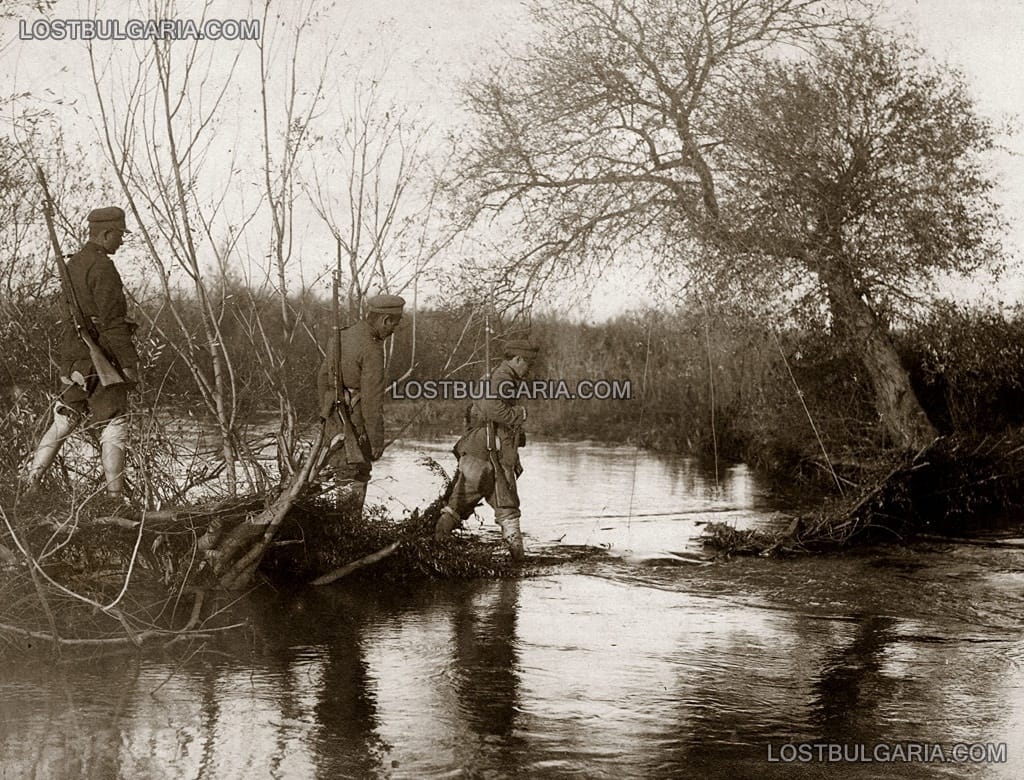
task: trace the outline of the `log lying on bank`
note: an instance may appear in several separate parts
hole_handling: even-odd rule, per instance
[[[1024,506],[1024,429],[995,436],[957,436],[940,438],[923,452],[889,456],[865,467],[857,488],[838,498],[828,499],[818,511],[794,517],[784,529],[774,531],[759,529],[737,529],[722,523],[707,524],[702,540],[709,546],[726,554],[768,555],[835,550],[862,543],[905,540],[919,534],[963,536],[972,531],[983,531],[986,523],[1001,513]]]

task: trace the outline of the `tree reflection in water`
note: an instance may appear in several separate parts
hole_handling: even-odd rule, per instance
[[[833,743],[872,742],[878,739],[879,727],[876,708],[888,696],[894,683],[887,683],[881,669],[884,653],[896,639],[894,631],[897,621],[891,617],[867,614],[858,619],[852,641],[831,649],[822,661],[818,679],[814,686],[813,721],[820,727],[820,740]]]
[[[406,764],[461,766],[466,771],[512,772],[524,753],[515,733],[519,708],[516,636],[519,582],[511,580],[493,582],[445,583],[379,590],[370,583],[353,583],[288,598],[268,600],[256,619],[262,662],[270,666],[282,721],[305,717],[313,724],[303,745],[319,778],[370,777],[401,773]],[[307,695],[314,702],[303,717],[301,699]],[[277,766],[289,740],[281,736]],[[400,735],[406,744],[393,747]]]
[[[331,588],[265,601],[257,624],[262,628],[263,662],[269,666],[284,725],[305,719],[310,727],[301,740],[301,749],[307,751],[318,778],[373,777],[381,773],[386,746],[378,735],[378,721],[374,688],[365,656],[365,627],[376,611],[375,605],[364,597],[353,597],[345,588]],[[278,748],[271,769],[281,770],[288,751],[298,747],[285,728],[277,733]]]
[[[517,669],[516,632],[519,584],[511,579],[472,588],[458,603],[454,617],[454,647],[453,660],[459,705],[470,729],[485,740],[490,737],[498,738],[498,755],[492,756],[489,762],[507,770],[516,762],[516,755],[523,745],[515,736],[516,719],[519,708],[519,681]]]

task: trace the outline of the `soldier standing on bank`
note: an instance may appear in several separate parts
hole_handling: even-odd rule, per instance
[[[88,348],[78,332],[71,316],[65,325],[61,357],[62,391],[54,407],[52,423],[37,446],[27,473],[28,489],[34,489],[54,460],[65,440],[86,417],[103,428],[100,438],[102,463],[107,498],[117,507],[125,502],[124,468],[128,428],[128,393],[137,382],[139,357],[132,340],[136,325],[127,319],[127,304],[120,275],[111,258],[121,246],[126,232],[125,212],[116,206],[92,210],[88,215],[89,239],[67,262],[68,272],[83,315],[91,322],[101,349],[126,381],[104,386],[100,382]]]
[[[518,561],[525,557],[520,526],[520,503],[516,481],[522,472],[518,449],[526,443],[523,428],[527,415],[526,408],[511,403],[536,360],[539,349],[527,340],[506,341],[503,361],[495,368],[485,385],[484,398],[473,403],[467,417],[467,431],[455,445],[454,451],[458,460],[458,469],[452,494],[435,527],[435,538],[443,540],[470,515],[483,498],[494,509],[496,521],[513,558]]]
[[[405,299],[394,295],[377,295],[366,300],[367,316],[357,323],[340,331],[340,349],[332,334],[324,361],[318,373],[318,392],[321,403],[321,415],[325,420],[325,438],[335,450],[330,459],[339,499],[361,512],[372,468],[371,463],[381,458],[384,447],[384,429],[383,408],[386,386],[386,378],[383,343],[396,329],[403,315]],[[355,442],[345,435],[345,425],[337,407],[339,403],[344,403],[355,433]],[[342,393],[338,391],[337,377],[341,377]]]

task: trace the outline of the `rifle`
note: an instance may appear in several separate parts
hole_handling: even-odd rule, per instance
[[[495,500],[498,508],[519,508],[516,482],[509,479],[502,465],[497,450],[489,449],[488,454],[494,475]],[[493,435],[494,422],[488,422],[488,436]]]
[[[103,387],[125,383],[125,378],[98,343],[99,336],[93,327],[91,320],[82,312],[58,239],[53,220],[53,204],[42,169],[37,165],[36,174],[44,196],[43,210],[66,304],[78,335],[87,347],[93,367]]]
[[[343,378],[339,292],[339,282],[340,272],[336,271],[333,276],[333,326],[334,350],[332,372],[335,384],[335,397],[327,402],[322,410],[322,417],[327,420],[332,414],[337,414],[344,432],[344,444],[347,460],[351,463],[366,463],[367,459],[360,442],[353,423],[345,394],[345,390]]]
[[[485,424],[486,445],[488,454],[488,459],[492,468],[494,479],[495,502],[499,508],[518,508],[519,504],[516,486],[514,480],[510,482],[502,465],[496,447],[496,440],[495,422],[488,420]],[[491,392],[490,383],[490,318],[488,309],[485,313],[485,374],[487,378],[487,392]]]

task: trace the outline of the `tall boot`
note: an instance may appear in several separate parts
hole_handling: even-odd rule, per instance
[[[365,501],[367,489],[367,482],[355,481],[350,485],[349,489],[351,498],[350,499],[352,505],[357,515],[361,517],[363,508]]]
[[[495,518],[501,529],[503,538],[510,552],[512,559],[518,562],[523,560],[525,556],[524,548],[519,520],[519,514]]]
[[[335,508],[339,511],[351,512],[355,517],[361,517],[367,489],[367,482],[336,474],[335,483]]]
[[[38,443],[26,476],[27,488],[31,490],[37,486],[55,459],[66,438],[72,433],[77,425],[77,419],[63,412],[59,404],[53,411],[53,422]]]
[[[442,508],[439,518],[435,525],[434,537],[436,541],[442,541],[446,539],[450,536],[454,529],[461,526],[461,520],[458,514],[449,505]]]
[[[119,498],[124,496],[124,482],[125,456],[127,433],[127,417],[119,416],[111,419],[106,425],[100,437],[101,447],[101,461],[104,475],[107,494]]]

